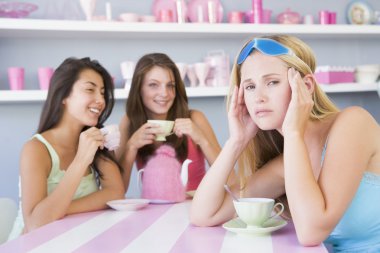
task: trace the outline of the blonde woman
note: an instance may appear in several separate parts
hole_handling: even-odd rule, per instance
[[[336,251],[355,250],[359,252],[380,252],[380,246],[380,200],[380,129],[376,121],[367,111],[358,107],[349,107],[340,112],[322,91],[312,75],[315,69],[315,58],[311,49],[302,41],[294,37],[282,35],[251,39],[241,50],[234,65],[228,115],[230,135],[220,154],[203,179],[193,200],[191,211],[191,222],[197,225],[204,226],[218,225],[236,216],[230,195],[225,194],[223,186],[227,182],[235,193],[245,197],[265,197],[284,200],[288,207],[288,214],[293,220],[299,241],[303,246],[317,245],[325,241],[331,243]],[[237,160],[239,165],[239,177],[235,175],[233,168]]]

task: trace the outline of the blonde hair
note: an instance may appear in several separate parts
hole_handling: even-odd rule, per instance
[[[269,161],[283,153],[283,136],[276,130],[263,131],[259,130],[255,137],[250,141],[240,157],[238,161],[238,170],[240,181],[241,194],[246,185],[247,178]],[[290,49],[295,53],[296,57],[291,55],[284,55],[276,56],[285,62],[289,66],[299,71],[302,77],[315,72],[316,64],[314,53],[308,45],[299,39],[295,37],[287,35],[273,35],[271,36],[265,36],[261,37],[274,40],[280,43]],[[333,104],[314,79],[313,81],[315,85],[313,96],[314,105],[310,115],[310,120],[321,120],[339,111],[339,109]],[[227,99],[227,110],[229,109],[231,96],[235,85],[239,87],[241,82],[241,75],[240,77],[241,65],[236,64],[236,59],[232,69],[229,95]],[[278,199],[287,206],[286,194]],[[243,47],[251,41],[251,38]]]

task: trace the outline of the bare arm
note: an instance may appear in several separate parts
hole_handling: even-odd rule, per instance
[[[116,164],[110,160],[106,160],[106,158],[99,158],[97,162],[97,166],[102,174],[102,178],[100,178],[100,182],[101,188],[97,191],[93,193],[78,199],[72,201],[68,209],[66,214],[71,214],[99,210],[107,208],[106,203],[111,200],[124,198],[124,186],[121,175],[118,168]]]
[[[83,176],[85,175],[97,149],[103,144],[103,137],[99,130],[95,128],[90,128],[81,134],[79,144],[78,151],[74,159],[67,169],[62,179],[54,190],[49,195],[47,192],[47,179],[50,173],[52,164],[50,156],[44,145],[37,140],[34,139],[25,144],[21,155],[20,168],[21,179],[23,214],[27,231],[41,226],[63,217],[66,215],[77,188]]]
[[[349,108],[339,114],[330,131],[327,152],[318,183],[314,177],[310,163],[310,159],[302,137],[296,134],[284,136],[285,142],[285,174],[286,190],[292,215],[299,240],[303,245],[315,245],[321,243],[331,232],[342,217],[356,193],[364,171],[366,170],[371,159],[376,154],[379,158],[379,128],[374,119],[366,112],[359,108]],[[366,131],[363,131],[362,125],[366,125]]]

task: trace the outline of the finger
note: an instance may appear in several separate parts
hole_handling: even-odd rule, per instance
[[[240,85],[238,92],[238,105],[245,105],[244,96],[244,89],[243,85]]]
[[[235,84],[232,94],[231,99],[231,108],[236,108],[237,99],[238,93],[238,88]]]

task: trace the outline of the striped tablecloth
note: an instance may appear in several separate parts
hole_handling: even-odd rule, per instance
[[[323,245],[316,247],[303,247],[298,244],[293,225],[289,224],[284,228],[266,236],[242,236],[228,232],[221,227],[212,227],[204,228],[192,226],[188,221],[190,201],[178,204],[170,205],[150,205],[141,210],[133,212],[126,212],[110,210],[73,215],[47,225],[0,246],[0,252],[92,252],[177,252],[184,253],[188,252],[195,253],[232,252],[237,253],[245,252],[280,253],[317,253],[328,252]]]

